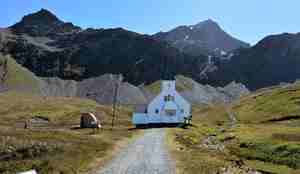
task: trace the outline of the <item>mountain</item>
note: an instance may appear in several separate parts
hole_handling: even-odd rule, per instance
[[[107,74],[94,78],[87,79],[79,82],[72,80],[63,80],[56,77],[46,78],[41,78],[36,75],[20,65],[10,56],[4,56],[0,53],[0,92],[13,91],[32,94],[39,96],[56,97],[75,97],[86,98],[94,100],[102,104],[111,104],[113,101],[114,91],[114,87],[116,83],[120,84],[118,102],[124,104],[142,104],[147,102],[142,91],[138,88],[126,82],[121,82],[119,77],[117,75]]]
[[[223,61],[221,66],[219,65],[217,70],[207,73],[207,79],[202,81],[202,83],[208,83],[216,85],[224,85],[234,80],[242,83],[252,90],[265,87],[279,84],[282,82],[292,82],[300,78],[300,33],[295,34],[283,33],[283,34],[267,36],[257,44],[251,48],[238,50],[232,58],[224,62]]]
[[[246,48],[250,46],[249,44],[239,40],[231,36],[227,33],[214,21],[210,19],[199,23],[195,25],[184,26],[180,26],[167,32],[160,32],[152,36],[156,39],[161,41],[165,41],[184,52],[194,55],[209,54],[216,54],[214,55],[226,54],[226,53],[239,48]]]
[[[119,75],[105,74],[98,77],[86,79],[78,82],[73,80],[64,80],[56,77],[46,78],[42,78],[38,77],[27,69],[16,63],[14,59],[9,56],[0,55],[0,92],[14,91],[32,94],[39,96],[50,97],[77,97],[90,99],[96,101],[101,104],[112,104],[115,91],[116,84],[119,84],[118,99],[118,103],[125,104],[145,104],[147,103],[160,92],[160,80],[144,87],[137,87],[127,82],[123,82],[123,77]],[[211,104],[217,102],[230,102],[249,92],[246,87],[241,84],[232,83],[223,88],[219,87],[217,88],[207,85],[201,85],[190,78],[179,75],[176,79],[177,90],[190,102],[194,104]]]
[[[176,76],[176,90],[188,101],[193,104],[202,104],[225,103],[229,103],[238,99],[242,96],[245,95],[249,94],[249,90],[242,84],[233,82],[229,84],[228,84],[224,87],[213,87],[209,85],[203,85],[198,83],[192,79],[181,75],[177,75],[179,76]],[[144,93],[146,97],[146,98],[151,99],[157,95],[160,91],[161,85],[161,81],[158,81],[144,87],[143,88]]]
[[[173,79],[177,75],[182,75],[189,77],[202,84],[207,84],[213,86],[224,86],[234,81],[244,84],[252,90],[284,82],[290,82],[299,78],[300,34],[284,34],[268,36],[252,47],[233,38],[224,32],[216,22],[208,20],[192,26],[181,26],[169,32],[157,34],[153,36],[145,35],[119,28],[107,29],[82,29],[70,23],[66,23],[47,10],[43,9],[35,13],[27,15],[18,23],[8,28],[0,28],[0,51],[5,55],[9,54],[19,64],[25,67],[37,76],[46,78],[57,77],[63,80],[69,80],[82,81],[87,79],[96,78],[105,74],[122,74],[125,81],[136,86],[143,84],[147,85],[161,79]],[[196,52],[182,51],[185,47],[178,47],[165,41],[179,41],[175,43],[189,43],[192,47],[196,46]],[[210,59],[206,54],[212,55]]]
[[[36,13],[30,14],[26,16],[19,22],[11,27],[16,33],[26,33],[32,36],[53,36],[59,34],[66,34],[75,33],[81,31],[81,27],[75,26],[71,23],[65,23],[59,19],[53,14],[49,11],[45,9],[42,9]]]
[[[0,52],[12,55],[19,64],[23,65],[38,76],[45,77],[57,77],[69,80],[82,80],[100,76],[104,74],[123,74],[124,80],[136,85],[144,83],[150,83],[163,78],[171,78],[177,74],[194,75],[201,71],[202,63],[208,59],[204,56],[192,56],[181,52],[177,49],[163,42],[158,41],[149,36],[129,31],[121,28],[107,29],[81,29],[70,23],[65,23],[49,11],[43,9],[35,13],[25,16],[20,22],[10,27],[0,31]],[[193,69],[194,72],[189,71]]]

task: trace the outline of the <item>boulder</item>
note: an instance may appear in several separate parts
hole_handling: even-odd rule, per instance
[[[83,128],[101,128],[101,126],[100,122],[97,118],[93,113],[83,113],[81,114],[80,127]]]

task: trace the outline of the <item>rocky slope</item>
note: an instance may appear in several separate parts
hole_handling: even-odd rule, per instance
[[[176,76],[176,88],[179,93],[187,100],[191,103],[194,104],[203,104],[222,103],[226,103],[231,102],[241,97],[241,96],[249,94],[249,90],[242,84],[233,82],[229,84],[224,87],[213,87],[209,85],[204,85],[200,84],[193,80],[193,79],[182,76]],[[145,92],[144,92],[148,98],[149,99],[153,98],[160,90],[160,81],[159,81],[145,87],[143,87],[143,91],[147,91]]]
[[[66,23],[57,18],[56,16],[45,9],[41,9],[38,13],[35,13],[24,16],[22,20],[16,24],[12,26],[11,27],[11,28],[14,32],[22,34],[25,33],[30,35],[31,36],[39,36],[37,37],[45,36],[55,37],[58,34],[64,35],[62,34],[70,34],[74,33],[79,32],[81,31],[81,27],[75,26],[71,23]]]
[[[26,16],[18,23],[8,28],[0,29],[0,52],[11,55],[19,63],[40,77],[59,77],[60,79],[81,81],[86,79],[95,78],[105,74],[123,74],[124,80],[136,86],[143,84],[147,85],[161,79],[172,79],[179,74],[189,77],[202,84],[208,84],[212,86],[224,86],[234,81],[245,84],[248,88],[252,90],[280,83],[293,81],[300,77],[299,46],[300,34],[285,34],[269,36],[251,48],[246,48],[230,51],[240,47],[248,47],[248,45],[233,38],[224,32],[218,24],[210,20],[191,26],[182,26],[166,33],[162,33],[152,36],[143,35],[120,28],[110,29],[82,29],[70,23],[64,22],[47,10],[43,10]],[[199,54],[186,51],[181,51],[187,46],[203,53],[203,47],[215,53],[214,57],[202,56],[193,56]],[[161,41],[170,39],[170,43]]]
[[[116,84],[119,84],[118,102],[122,104],[129,104],[146,103],[146,99],[140,89],[126,82],[121,82],[122,78],[116,75],[108,74],[103,75],[96,78],[92,78],[88,79],[78,82],[71,80],[63,80],[59,78],[55,77],[51,78],[42,78],[38,77],[33,73],[28,70],[17,63],[10,56],[6,56],[0,55],[0,92],[15,91],[34,94],[49,97],[76,97],[93,99],[99,103],[104,104],[110,104],[113,102],[114,90]]]
[[[0,51],[13,56],[18,63],[24,66],[39,76],[44,77],[59,77],[63,79],[74,80],[82,80],[98,76],[109,73],[114,74],[123,74],[125,80],[133,84],[150,83],[162,78],[168,71],[168,78],[178,74],[192,74],[196,75],[201,70],[202,64],[206,59],[205,55],[196,57],[185,54],[165,43],[156,40],[149,36],[136,33],[121,28],[109,29],[82,29],[70,23],[66,23],[62,21],[49,11],[43,9],[40,11],[26,16],[18,23],[10,27],[0,31]],[[189,69],[194,69],[195,72],[189,72]]]
[[[224,85],[234,80],[244,84],[251,89],[256,89],[269,86],[276,85],[282,82],[292,82],[299,78],[300,78],[300,33],[293,34],[283,33],[285,34],[274,35],[266,37],[256,45],[248,49],[238,50],[232,58],[226,61],[222,62],[222,66],[218,65],[218,69],[216,71],[207,73],[207,79],[202,81],[204,83],[208,83],[218,85]]]
[[[0,88],[2,92],[14,90],[16,91],[37,94],[35,95],[62,97],[76,97],[92,99],[102,104],[109,104],[113,103],[116,86],[118,85],[118,97],[117,102],[121,104],[147,104],[160,90],[160,80],[148,86],[142,87],[137,87],[129,83],[123,81],[123,76],[119,75],[106,74],[95,78],[90,78],[82,81],[64,80],[56,77],[50,78],[40,78],[25,68],[18,64],[10,56],[2,56],[0,59],[0,80],[1,78]],[[177,84],[177,90],[190,102],[194,104],[209,104],[217,102],[230,102],[249,92],[246,87],[241,84],[232,83],[223,88],[217,88],[207,85],[202,85],[191,79],[183,76],[176,76]]]
[[[88,79],[78,82],[71,80],[64,80],[57,78],[42,78],[42,83],[40,83],[41,90],[41,94],[45,96],[58,96],[75,97],[86,98],[94,100],[101,104],[112,104],[114,100],[115,90],[118,84],[118,93],[117,102],[121,104],[142,104],[147,102],[146,99],[140,89],[126,82],[122,82],[122,76],[121,79],[118,75],[107,74],[94,78]]]
[[[193,55],[210,54],[220,55],[242,47],[249,47],[250,45],[244,42],[234,38],[224,31],[222,29],[216,22],[209,19],[205,21],[199,23],[195,25],[184,26],[180,26],[167,32],[160,32],[152,36],[156,39],[161,41],[165,41],[169,43],[182,51]]]

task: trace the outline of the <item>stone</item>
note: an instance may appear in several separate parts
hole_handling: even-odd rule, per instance
[[[83,128],[101,128],[101,126],[100,122],[97,118],[93,113],[82,113],[81,116],[80,127]]]

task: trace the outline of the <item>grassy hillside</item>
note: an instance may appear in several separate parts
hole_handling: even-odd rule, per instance
[[[296,84],[288,87],[282,88],[279,87],[274,89],[269,90],[267,89],[259,91],[243,99],[233,107],[235,113],[239,120],[243,122],[248,122],[255,123],[280,120],[296,119],[300,118],[300,84]]]
[[[2,72],[1,75],[1,79],[3,76],[4,81],[1,83],[7,87],[13,89],[17,89],[20,91],[36,93],[40,92],[39,91],[39,79],[31,72],[25,68],[24,69],[21,65],[17,64],[15,60],[9,56],[4,56],[0,53],[0,68]]]
[[[169,130],[169,145],[174,156],[177,160],[177,165],[179,169],[178,173],[184,171],[184,173],[197,173],[214,174],[218,172],[241,173],[247,173],[247,170],[253,169],[257,171],[274,174],[295,174],[300,173],[300,123],[299,119],[300,111],[300,83],[282,87],[279,86],[267,89],[260,90],[250,95],[243,98],[238,102],[230,106],[221,105],[213,106],[195,106],[193,110],[194,125],[187,130],[179,129],[175,129]]]
[[[189,78],[185,77],[181,75],[177,75],[179,76],[176,76],[176,89],[179,93],[180,92],[188,90],[191,90],[193,87],[192,80]],[[151,92],[151,93],[155,94],[159,94],[161,90],[161,80],[160,80],[158,81],[157,81],[151,84],[146,86],[145,88]]]
[[[117,112],[116,127],[111,131],[112,107],[99,105],[93,101],[74,98],[45,98],[13,92],[7,93],[0,94],[0,173],[14,173],[31,169],[36,169],[40,174],[65,173],[86,173],[91,170],[102,165],[106,160],[110,158],[117,144],[122,140],[126,140],[132,137],[133,131],[129,131],[130,125],[131,108],[125,107],[120,107]],[[103,125],[103,130],[96,131],[91,129],[72,129],[79,125],[80,113],[92,111],[100,117]],[[36,116],[41,116],[50,120],[46,127],[32,127],[29,129],[24,129],[24,125],[25,121]]]

